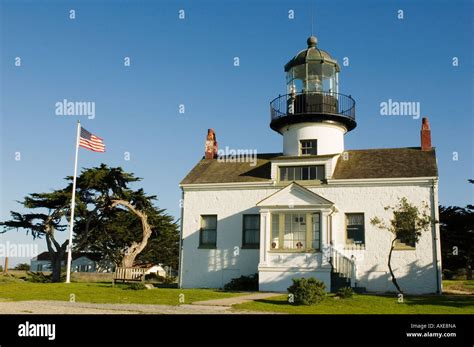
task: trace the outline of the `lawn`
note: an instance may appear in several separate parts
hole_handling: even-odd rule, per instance
[[[405,296],[403,303],[399,303],[396,295],[371,295],[367,294],[355,295],[351,298],[345,299],[335,299],[334,295],[330,294],[321,303],[311,306],[301,306],[288,303],[286,295],[279,296],[236,305],[232,308],[239,310],[251,310],[263,312],[277,312],[293,314],[474,314],[474,296]]]
[[[443,289],[448,291],[451,290],[464,292],[474,294],[474,280],[443,280]]]
[[[187,304],[197,301],[226,298],[241,295],[243,293],[228,293],[216,290],[208,289],[179,289],[159,288],[148,290],[129,290],[120,285],[112,288],[111,283],[34,283],[17,280],[0,280],[0,301],[46,300],[50,300],[69,301],[71,294],[74,294],[76,302],[107,303],[114,303],[127,304],[131,303],[142,304],[153,304],[176,305],[181,305],[180,298],[184,299],[184,303]]]

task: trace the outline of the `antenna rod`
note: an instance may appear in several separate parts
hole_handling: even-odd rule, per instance
[[[314,32],[313,34],[314,18],[314,14],[313,1],[309,0],[311,1],[311,36],[313,36]]]

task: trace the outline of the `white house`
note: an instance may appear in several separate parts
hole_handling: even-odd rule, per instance
[[[374,227],[369,221],[375,216],[389,220],[394,214],[383,207],[396,205],[403,196],[421,208],[426,204],[433,219],[438,220],[438,175],[435,151],[431,146],[431,137],[428,120],[423,118],[420,147],[349,150],[344,147],[344,135],[356,127],[355,102],[351,97],[339,93],[339,65],[328,53],[318,49],[316,37],[309,37],[307,49],[300,52],[286,64],[288,94],[271,101],[271,129],[283,135],[283,153],[258,154],[256,159],[242,152],[219,157],[214,130],[209,130],[204,157],[181,182],[183,204],[181,225],[180,286],[184,288],[206,287],[219,288],[234,278],[258,273],[260,291],[286,291],[293,277],[313,277],[324,281],[329,291],[347,283],[354,287],[376,292],[394,291],[387,263],[393,234]],[[441,293],[441,257],[438,224],[433,223],[416,245],[398,243],[392,257],[392,266],[401,286],[406,293]]]

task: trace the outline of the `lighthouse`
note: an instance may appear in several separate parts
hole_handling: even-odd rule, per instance
[[[242,157],[235,161],[235,155],[218,155],[216,135],[213,129],[208,130],[205,142],[205,155],[181,182],[182,198],[180,275],[179,286],[183,288],[221,288],[245,275],[252,281],[258,279],[258,290],[270,292],[285,292],[297,278],[313,278],[324,283],[326,290],[336,292],[341,288],[353,287],[356,291],[392,292],[394,288],[386,264],[379,261],[387,256],[387,250],[393,247],[393,260],[406,292],[416,294],[441,292],[440,241],[438,224],[434,222],[415,244],[398,240],[395,247],[392,233],[383,233],[370,222],[375,217],[388,215],[382,206],[396,206],[403,197],[437,220],[438,204],[438,171],[429,122],[423,118],[421,133],[421,147],[389,148],[351,149],[344,146],[344,135],[356,127],[354,98],[340,92],[339,74],[340,68],[336,60],[319,48],[316,36],[307,39],[307,48],[299,52],[284,67],[287,91],[271,101],[271,129],[283,136],[283,151],[257,154],[253,161]],[[220,137],[220,147],[226,140]]]
[[[328,53],[317,47],[317,37],[312,36],[307,39],[307,48],[295,55],[284,67],[287,89],[286,94],[279,96],[270,102],[271,116],[270,128],[283,135],[283,155],[288,156],[298,156],[340,154],[344,151],[344,135],[356,127],[355,114],[355,101],[351,96],[339,93],[339,76],[340,68],[336,60]]]

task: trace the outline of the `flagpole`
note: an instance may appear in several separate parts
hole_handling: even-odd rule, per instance
[[[70,283],[71,270],[72,256],[72,241],[74,222],[75,203],[76,187],[76,181],[78,161],[78,156],[79,144],[81,126],[79,120],[77,123],[77,135],[76,139],[75,158],[72,193],[71,206],[70,225],[69,234],[68,251],[67,266],[66,283]]]

